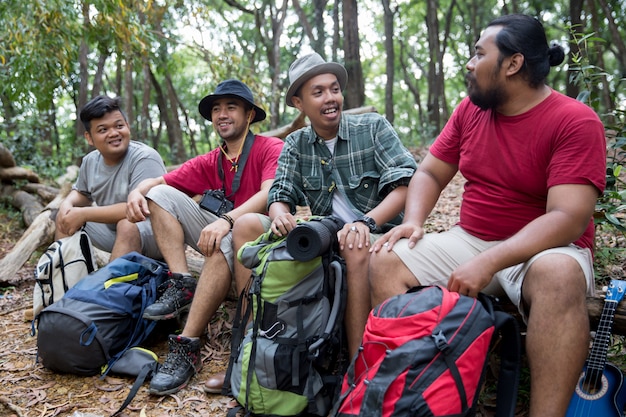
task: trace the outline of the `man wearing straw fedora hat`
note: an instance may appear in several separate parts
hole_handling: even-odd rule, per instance
[[[266,112],[255,103],[250,89],[241,81],[230,79],[219,84],[214,93],[203,98],[199,104],[199,113],[212,123],[222,142],[218,148],[189,160],[175,170],[160,177],[143,181],[128,195],[127,214],[130,221],[141,221],[150,216],[157,243],[172,273],[167,289],[155,303],[147,308],[143,318],[155,320],[171,319],[189,311],[182,334],[169,336],[169,354],[150,384],[150,394],[165,395],[179,391],[202,366],[200,337],[205,333],[210,319],[227,296],[233,276],[246,271],[235,262],[231,231],[234,221],[244,213],[265,213],[269,188],[274,178],[279,154],[284,142],[278,138],[255,135],[250,131],[250,124],[264,120]],[[189,272],[185,254],[185,245],[189,245],[206,257],[198,282]],[[200,204],[193,198],[202,195]]]
[[[310,125],[290,134],[286,139],[279,161],[275,180],[270,190],[268,199],[269,217],[254,214],[241,217],[235,225],[232,238],[239,242],[239,234],[255,230],[262,232],[268,229],[281,236],[288,234],[297,225],[294,215],[297,206],[309,206],[313,215],[324,216],[334,215],[344,221],[345,225],[338,233],[340,255],[345,259],[348,290],[345,321],[349,354],[354,355],[358,350],[368,314],[371,308],[368,278],[369,245],[383,232],[401,222],[407,186],[417,167],[415,159],[403,145],[390,123],[377,113],[355,114],[343,114],[343,90],[347,82],[347,72],[340,63],[325,62],[319,54],[314,53],[302,57],[293,62],[289,70],[290,85],[286,95],[286,104],[303,112],[310,121]]]

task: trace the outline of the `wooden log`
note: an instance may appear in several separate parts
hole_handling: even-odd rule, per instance
[[[42,245],[48,245],[54,240],[55,224],[56,214],[61,203],[68,193],[70,188],[69,186],[65,186],[53,201],[51,201],[26,230],[13,248],[4,258],[0,260],[0,282],[9,282],[13,281],[16,274],[30,258],[35,251]]]
[[[41,182],[38,175],[32,171],[32,170],[20,167],[16,167],[4,168],[0,167],[0,181],[5,181],[26,180],[30,182],[37,183]]]
[[[590,327],[592,331],[596,330],[601,317],[605,302],[603,296],[587,297],[587,306],[590,319]],[[612,334],[626,336],[626,301],[623,301],[617,304],[612,330]]]
[[[596,331],[601,317],[604,306],[604,294],[600,295],[596,295],[593,297],[587,297],[586,303],[587,307],[591,331]],[[616,305],[616,309],[612,329],[612,334],[622,336],[626,336],[626,299]],[[525,329],[525,325],[517,309],[510,301],[506,300],[500,306],[503,310],[512,315],[518,320],[521,329]]]
[[[55,227],[53,210],[45,210],[30,225],[11,251],[0,262],[0,282],[10,282],[14,280],[16,274],[30,258],[34,251],[42,245],[52,241]]]
[[[0,167],[7,168],[15,167],[16,163],[10,151],[1,143],[0,144]]]
[[[47,185],[39,183],[28,183],[21,187],[21,189],[32,194],[38,195],[46,204],[53,200],[61,192],[60,188],[54,187]]]
[[[305,115],[301,112],[292,122],[291,124],[280,127],[276,129],[261,133],[262,136],[276,137],[284,139],[291,133],[307,125],[305,121]]]
[[[12,195],[12,202],[13,206],[21,211],[24,223],[27,227],[31,225],[37,217],[43,210],[44,207],[36,196],[25,191],[17,190]]]

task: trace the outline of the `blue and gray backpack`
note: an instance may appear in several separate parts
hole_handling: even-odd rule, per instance
[[[168,269],[166,264],[144,256],[136,252],[132,252],[112,261],[102,268],[88,275],[66,292],[62,298],[42,310],[33,321],[33,335],[36,327],[38,358],[44,367],[56,372],[88,376],[108,373],[115,364],[123,355],[143,342],[151,333],[157,322],[142,318],[144,309],[158,298],[159,287],[168,279]],[[136,348],[130,353],[138,353]]]

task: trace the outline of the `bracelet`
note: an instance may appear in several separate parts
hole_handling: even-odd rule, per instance
[[[230,225],[231,230],[234,224],[234,221],[232,217],[227,214],[224,214],[220,215],[220,218],[226,220]]]

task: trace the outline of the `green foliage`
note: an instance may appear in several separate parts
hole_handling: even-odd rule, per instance
[[[580,51],[571,55],[572,63],[570,67],[570,81],[580,87],[579,100],[586,103],[597,111],[605,126],[607,141],[607,150],[606,187],[602,195],[598,198],[594,215],[597,235],[616,234],[622,238],[611,241],[600,241],[596,248],[595,265],[597,279],[602,282],[607,279],[606,268],[611,265],[620,264],[624,262],[624,240],[626,229],[626,184],[624,177],[623,169],[626,162],[626,114],[623,108],[602,108],[600,92],[609,89],[613,102],[620,102],[614,99],[624,95],[620,90],[624,80],[619,76],[613,76],[602,68],[591,63],[593,46],[598,43],[605,43],[603,39],[596,37],[594,33],[580,34],[572,29],[572,37],[578,46]]]

